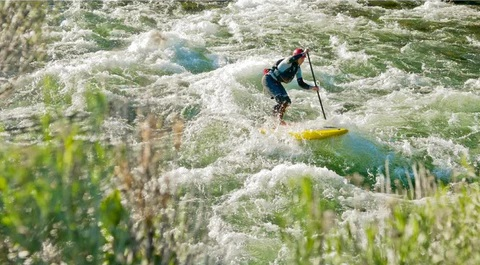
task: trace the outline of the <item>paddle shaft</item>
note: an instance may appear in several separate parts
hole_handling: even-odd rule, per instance
[[[310,58],[308,51],[306,52],[310,67],[311,71],[315,86],[317,86],[317,85],[313,69]],[[322,102],[320,96],[319,92],[317,89],[317,94],[320,104],[324,119],[326,120],[327,119],[325,113]]]

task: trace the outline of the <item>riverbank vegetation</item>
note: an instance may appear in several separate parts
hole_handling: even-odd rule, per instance
[[[102,121],[108,111],[108,102],[102,93],[93,89],[85,92],[90,116],[82,122],[90,127],[87,133],[68,119],[51,119],[55,115],[47,114],[39,117],[41,141],[36,144],[20,144],[4,141],[0,150],[0,236],[0,263],[5,264],[141,264],[215,264],[219,257],[205,251],[217,244],[208,237],[207,226],[213,209],[196,199],[201,195],[195,187],[173,185],[174,181],[162,175],[166,162],[181,145],[182,123],[165,125],[153,115],[147,115],[137,128],[138,145],[124,144],[113,145],[101,140]],[[412,186],[402,194],[376,193],[386,200],[385,215],[366,217],[368,213],[358,214],[363,218],[356,220],[342,220],[342,215],[346,210],[362,213],[362,209],[344,209],[336,205],[315,188],[317,184],[307,176],[288,188],[293,191],[291,200],[297,206],[284,211],[271,221],[277,228],[278,246],[289,253],[281,263],[290,264],[475,264],[479,262],[478,241],[480,213],[480,188],[473,173],[469,174],[470,184],[463,181],[446,185],[438,184],[423,167],[416,167]],[[55,86],[55,82],[45,82],[46,86]]]

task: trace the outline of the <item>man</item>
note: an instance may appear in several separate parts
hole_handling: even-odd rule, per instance
[[[305,89],[317,91],[319,90],[318,86],[311,86],[303,81],[301,66],[305,59],[309,50],[305,50],[298,48],[293,51],[292,56],[287,57],[278,61],[271,69],[265,69],[263,78],[262,79],[262,84],[265,90],[270,94],[271,98],[276,100],[277,104],[274,107],[273,111],[274,115],[278,116],[281,125],[286,125],[285,121],[282,120],[287,107],[292,103],[282,83],[288,83],[292,81],[295,76],[299,86]]]

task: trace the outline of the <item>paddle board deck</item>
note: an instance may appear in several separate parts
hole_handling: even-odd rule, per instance
[[[339,136],[348,133],[348,129],[344,128],[330,127],[326,127],[328,128],[313,129],[309,129],[301,131],[288,131],[288,134],[298,140],[319,140],[331,137]],[[266,134],[268,130],[264,129],[260,129],[261,134]]]
[[[289,134],[298,140],[318,140],[336,136],[339,136],[348,133],[348,129],[342,128],[324,128],[320,129],[312,129],[296,132],[289,132]]]

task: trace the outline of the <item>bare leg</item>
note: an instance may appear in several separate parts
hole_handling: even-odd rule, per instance
[[[286,108],[290,105],[287,103],[281,103],[283,104],[278,104],[274,106],[274,110],[273,111],[274,115],[278,117],[281,125],[286,125],[285,121],[283,121],[283,117],[286,110]]]

